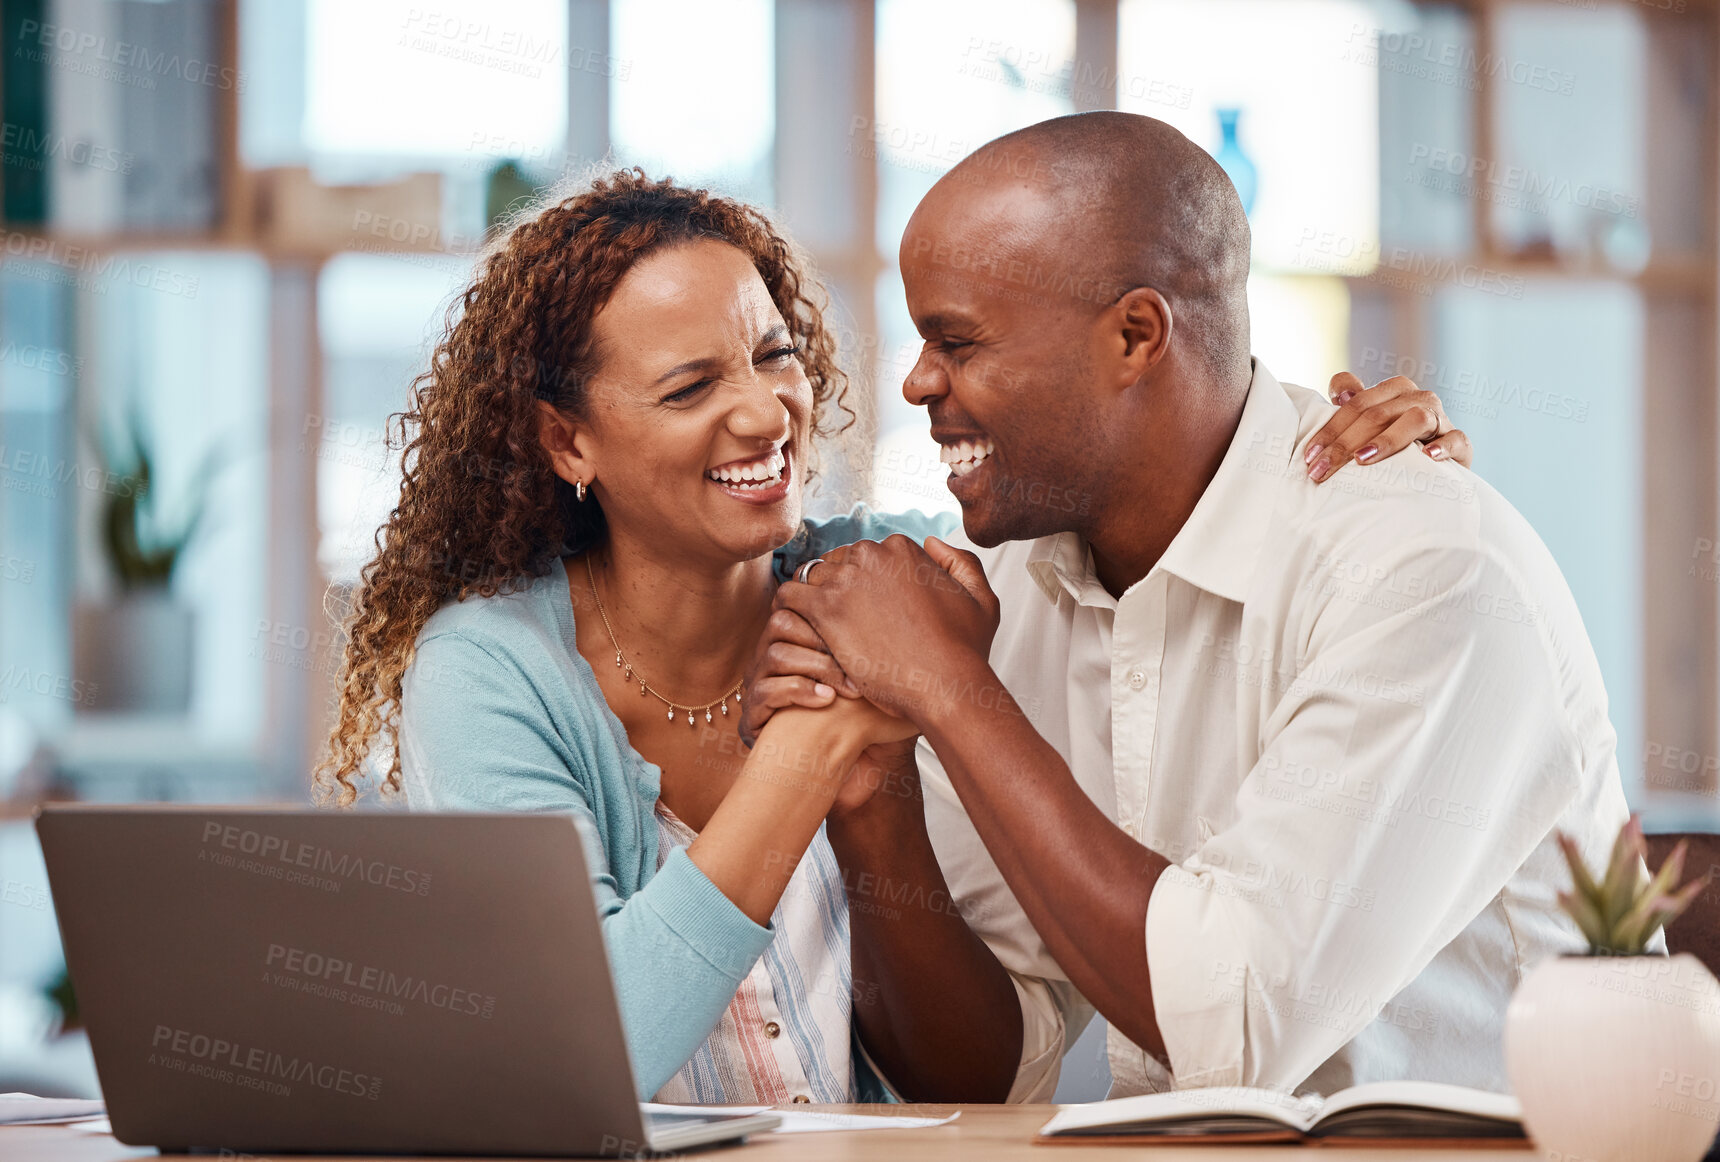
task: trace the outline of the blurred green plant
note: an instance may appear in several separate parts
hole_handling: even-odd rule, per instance
[[[506,226],[519,211],[528,209],[542,196],[543,191],[530,180],[515,161],[507,160],[500,163],[489,172],[486,181],[486,232],[493,232]]]
[[[162,532],[153,487],[154,462],[150,448],[135,412],[128,417],[126,438],[130,446],[123,459],[130,467],[116,475],[115,484],[106,490],[107,500],[102,518],[102,542],[107,559],[123,592],[167,587],[182,554],[196,534],[206,514],[209,481],[225,461],[216,450],[206,456],[191,484],[191,512],[176,530]],[[104,456],[110,468],[115,458],[110,448]]]
[[[45,996],[54,1006],[57,1014],[56,1029],[57,1034],[71,1033],[81,1027],[81,1016],[68,969],[63,966],[44,991]]]

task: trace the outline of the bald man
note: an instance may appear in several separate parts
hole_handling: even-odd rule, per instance
[[[1109,1021],[1113,1094],[1221,1083],[1328,1092],[1372,1080],[1415,1078],[1503,1090],[1502,1012],[1526,968],[1579,942],[1554,905],[1565,878],[1553,831],[1562,827],[1598,859],[1627,818],[1600,672],[1570,592],[1534,530],[1491,488],[1448,460],[1349,444],[1324,397],[1277,381],[1249,352],[1248,226],[1234,189],[1211,158],[1166,124],[1113,111],[1047,121],[987,145],[941,180],[913,214],[899,252],[909,309],[926,344],[904,387],[945,449],[966,538],[857,544],[779,590],[778,639],[828,650],[859,693],[918,725],[927,832],[955,901],[1014,984],[1021,1011],[969,1022],[975,1052],[1015,1054],[1011,1098],[1048,1098],[1063,1049],[1096,1007]],[[992,970],[969,960],[894,987],[962,993],[961,972],[1000,996]],[[855,917],[856,976],[867,944],[902,940],[903,925]],[[1350,460],[1359,464],[1322,489],[1314,483]]]

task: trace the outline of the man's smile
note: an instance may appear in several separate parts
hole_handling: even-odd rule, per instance
[[[950,442],[941,442],[940,460],[951,468],[952,477],[964,476],[978,468],[995,450],[992,441],[983,438],[966,438]]]

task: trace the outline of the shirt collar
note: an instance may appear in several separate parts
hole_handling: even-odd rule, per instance
[[[1206,591],[1236,602],[1244,601],[1278,498],[1275,483],[1289,472],[1299,437],[1300,417],[1293,402],[1266,366],[1257,360],[1241,418],[1220,467],[1157,566]],[[1090,548],[1076,533],[1066,532],[1035,540],[1025,565],[1030,576],[1053,605],[1065,591],[1080,604],[1116,605],[1094,574]]]
[[[1057,605],[1061,593],[1067,592],[1079,604],[1091,604],[1114,607],[1115,602],[1097,579],[1088,544],[1074,532],[1064,532],[1035,540],[1030,547],[1026,568],[1030,576],[1051,603]]]

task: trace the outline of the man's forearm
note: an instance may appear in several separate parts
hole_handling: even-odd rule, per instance
[[[926,833],[922,803],[911,782],[906,800],[882,790],[869,805],[848,818],[831,820],[826,831],[842,867],[849,903],[854,984],[854,1021],[868,1053],[901,1095],[911,1101],[996,1102],[1006,1100],[1018,1069],[1022,1044],[1022,1016],[1018,996],[1005,970],[956,908]]]
[[[977,661],[953,688],[990,694],[940,706],[928,706],[919,725],[938,756],[992,858],[1054,957],[1081,991],[1110,1022],[1142,1048],[1162,1058],[1165,1050],[1153,1008],[1145,943],[1146,910],[1155,884],[1169,862],[1123,833],[1080,788],[1062,757],[1032,727],[989,666]]]

